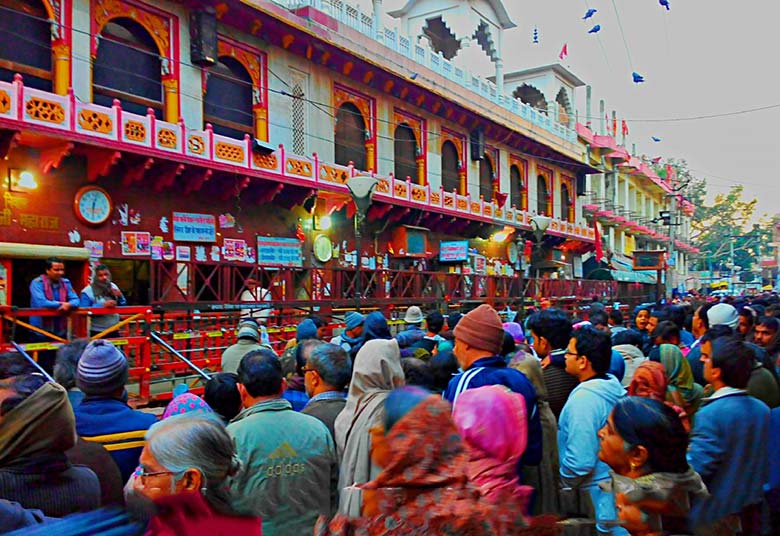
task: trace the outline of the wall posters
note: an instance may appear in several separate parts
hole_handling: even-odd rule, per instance
[[[214,215],[191,213],[177,212],[173,212],[172,218],[173,226],[173,241],[192,242],[216,242],[216,219]]]
[[[121,251],[124,256],[150,256],[151,252],[151,235],[149,232],[121,231]]]
[[[301,242],[296,238],[257,237],[258,259],[258,264],[265,266],[279,266],[302,267],[302,251]]]

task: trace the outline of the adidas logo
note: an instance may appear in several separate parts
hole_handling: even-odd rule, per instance
[[[298,453],[297,453],[286,440],[267,456],[269,460],[290,458],[294,457],[298,457]]]

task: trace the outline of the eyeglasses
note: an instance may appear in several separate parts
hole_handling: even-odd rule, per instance
[[[301,371],[304,375],[309,372],[316,372],[316,369],[311,367],[305,366],[306,367],[301,367]]]
[[[580,357],[584,354],[581,354],[573,352],[566,351],[565,356],[567,357],[569,356]]]
[[[137,475],[144,482],[146,478],[154,476],[171,475],[183,473],[186,471],[165,471],[147,472],[146,468],[141,467]]]

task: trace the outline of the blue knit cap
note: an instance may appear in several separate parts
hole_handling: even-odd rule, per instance
[[[346,313],[345,318],[346,330],[350,330],[354,329],[363,324],[364,320],[364,315],[356,311],[350,311]]]
[[[299,342],[310,339],[317,339],[317,327],[315,323],[310,319],[304,319],[298,326],[296,332],[296,341]]]
[[[76,384],[86,395],[111,395],[123,388],[128,379],[128,364],[124,354],[110,342],[105,340],[95,340],[87,345],[78,362]]]

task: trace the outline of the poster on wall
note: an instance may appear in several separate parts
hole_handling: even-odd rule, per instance
[[[150,256],[151,252],[151,234],[148,232],[122,231],[121,234],[121,251],[124,256]]]
[[[162,236],[153,236],[151,242],[151,256],[152,260],[162,260],[163,256],[163,241],[164,241]]]
[[[187,262],[191,261],[191,248],[188,246],[176,246],[176,260],[182,262]]]
[[[85,248],[89,250],[91,259],[99,259],[103,257],[104,251],[104,242],[100,241],[84,240],[83,244]]]
[[[298,239],[293,238],[257,237],[258,259],[258,264],[265,266],[281,266],[302,267],[302,250],[301,243]]]
[[[192,213],[177,212],[173,212],[172,218],[173,226],[173,237],[174,241],[190,242],[216,242],[216,219],[213,215]]]
[[[246,260],[247,245],[245,240],[241,239],[235,239],[225,238],[223,241],[223,258],[227,261],[236,261],[245,262]]]

